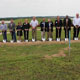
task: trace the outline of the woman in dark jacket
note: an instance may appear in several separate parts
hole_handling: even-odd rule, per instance
[[[25,23],[24,21],[23,25],[24,37],[25,42],[28,42],[29,40],[29,31],[30,25],[27,18],[26,20],[25,18]]]
[[[22,23],[20,22],[18,22],[18,25],[16,29],[17,31],[18,41],[21,41],[22,31]]]

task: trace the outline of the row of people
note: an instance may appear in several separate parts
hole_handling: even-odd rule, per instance
[[[52,41],[53,39],[53,27],[54,25],[52,21],[51,22],[51,18],[50,20],[49,18],[47,23],[44,17],[42,21],[42,23],[41,21],[39,25],[37,18],[36,20],[36,17],[33,17],[33,18],[29,24],[28,19],[25,19],[25,22],[23,24],[20,22],[18,22],[17,28],[13,20],[12,18],[11,21],[8,25],[9,30],[11,35],[11,42],[16,42],[16,31],[17,29],[18,42],[22,41],[21,40],[21,37],[23,34],[24,31],[24,39],[27,43],[29,39],[29,30],[31,26],[32,28],[32,41],[36,41],[37,39],[37,27],[39,27],[40,25],[41,29],[41,40],[44,41],[45,41],[45,34],[47,31],[47,40],[48,40]],[[79,30],[80,25],[80,21],[79,14],[76,14],[76,16],[73,20],[73,23],[72,21],[67,15],[66,18],[62,21],[58,15],[56,21],[55,19],[56,34],[56,40],[59,41],[61,40],[61,34],[62,26],[64,26],[65,36],[65,40],[68,40],[69,36],[69,31],[71,30],[72,22],[74,27],[74,33],[73,31],[74,35],[73,38],[74,40],[78,40]],[[6,42],[7,40],[7,24],[4,23],[4,20],[2,20],[2,22],[0,26],[0,30],[2,30],[3,40],[3,42]]]

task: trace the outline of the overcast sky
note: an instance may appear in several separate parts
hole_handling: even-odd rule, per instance
[[[23,17],[28,16],[58,16],[56,15],[65,16],[67,14],[71,16],[75,16],[76,13],[80,13],[80,0],[0,0],[0,17],[20,17],[25,16]]]

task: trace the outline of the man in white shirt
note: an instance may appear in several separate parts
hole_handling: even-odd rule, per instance
[[[38,20],[37,22],[36,17],[33,17],[33,18],[30,23],[30,24],[32,28],[32,41],[36,41],[38,39],[36,38],[37,36],[36,30],[38,25]]]
[[[79,14],[76,14],[76,16],[73,20],[74,30],[74,35],[73,39],[76,40],[74,39],[78,38],[79,32],[80,23],[80,19]]]

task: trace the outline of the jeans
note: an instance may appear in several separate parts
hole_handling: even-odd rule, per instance
[[[13,41],[16,42],[16,35],[15,31],[11,31],[11,36]]]
[[[7,41],[7,31],[2,31],[3,39]]]

